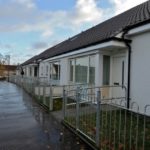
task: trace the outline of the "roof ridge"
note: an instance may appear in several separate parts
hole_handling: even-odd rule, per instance
[[[36,57],[39,59],[44,59],[56,56],[61,54],[66,53],[83,48],[96,43],[99,43],[106,40],[116,36],[118,34],[124,30],[130,28],[130,27],[134,27],[141,24],[145,23],[150,20],[150,0],[148,1],[147,1],[123,12],[96,25],[71,37],[47,49],[41,53]],[[26,63],[30,63],[29,59]]]

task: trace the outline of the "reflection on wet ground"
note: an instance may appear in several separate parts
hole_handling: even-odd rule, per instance
[[[38,104],[36,104],[34,100],[20,88],[13,84],[5,82],[0,82],[0,150],[44,150],[48,149],[53,150],[90,150],[90,148],[88,147],[59,123],[51,115],[46,113]]]

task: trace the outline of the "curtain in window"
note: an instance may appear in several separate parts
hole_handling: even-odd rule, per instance
[[[58,62],[53,62],[55,63],[51,63],[50,68],[50,78],[54,80],[60,80],[60,63]]]

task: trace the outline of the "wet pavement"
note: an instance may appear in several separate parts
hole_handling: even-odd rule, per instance
[[[20,88],[13,84],[6,82],[0,82],[0,150],[49,150],[47,149],[54,150],[88,150],[92,149],[90,148],[81,141],[58,122],[51,114],[47,114],[31,97]]]

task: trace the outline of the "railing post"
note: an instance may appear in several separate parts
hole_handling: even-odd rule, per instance
[[[38,98],[40,102],[40,94],[41,96],[40,92],[41,94],[40,90],[41,92],[40,85],[40,81],[38,84]]]
[[[36,78],[34,78],[33,83],[33,95],[35,98],[36,92],[35,94],[36,84]]]
[[[143,133],[143,150],[145,150],[145,146],[146,142],[145,144],[146,140],[146,119],[147,117],[146,116],[148,107],[150,110],[150,105],[149,104],[145,106],[144,109],[144,123],[143,128],[144,126]]]
[[[43,104],[46,105],[46,83],[44,83],[43,88]]]
[[[96,117],[96,146],[99,147],[100,145],[100,116],[101,102],[101,92],[99,91],[97,91],[97,104]]]
[[[80,129],[79,128],[79,113],[80,115],[79,110],[80,112],[79,108],[80,96],[80,87],[77,87],[76,94],[76,130]]]
[[[30,93],[33,97],[33,78],[31,76],[31,93]]]
[[[35,78],[32,78],[32,96],[34,96],[35,90]]]
[[[66,94],[65,87],[63,87],[63,117],[65,120],[66,114],[66,104],[67,106],[66,97],[67,99]]]
[[[50,96],[49,109],[51,112],[53,109],[53,91],[51,83],[50,86]]]

